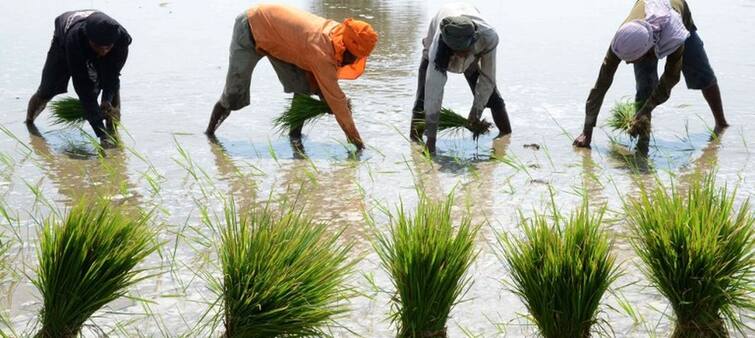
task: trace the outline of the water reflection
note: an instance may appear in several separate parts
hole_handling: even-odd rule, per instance
[[[42,170],[58,189],[59,193],[65,197],[64,203],[71,205],[83,197],[94,196],[99,196],[110,199],[113,203],[140,206],[140,197],[135,191],[135,187],[129,180],[127,169],[127,157],[125,152],[122,148],[113,149],[101,154],[89,143],[83,143],[83,140],[62,140],[63,144],[51,142],[34,126],[27,126],[29,133],[31,149],[42,162]],[[61,149],[56,151],[53,146],[57,145]]]
[[[330,164],[326,169],[319,168],[314,162],[307,160],[294,160],[283,164],[278,171],[282,174],[277,178],[275,184],[280,196],[271,196],[275,199],[282,199],[296,202],[306,207],[305,212],[321,221],[325,221],[335,229],[345,228],[344,233],[345,238],[355,240],[359,246],[368,246],[370,237],[363,222],[364,198],[360,188],[357,174],[361,163],[353,160]]]
[[[254,173],[242,171],[228,154],[222,143],[217,139],[213,137],[208,137],[208,142],[213,155],[218,174],[220,180],[227,182],[229,188],[228,195],[232,196],[237,204],[242,210],[251,206],[257,199],[257,186]]]

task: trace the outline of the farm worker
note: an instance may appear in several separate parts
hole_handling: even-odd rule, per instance
[[[629,64],[633,64],[637,90],[635,100],[640,108],[635,115],[629,135],[646,137],[650,127],[651,111],[668,100],[673,87],[680,81],[680,75],[684,74],[687,88],[701,90],[713,114],[715,121],[715,132],[719,133],[728,126],[723,110],[721,96],[716,77],[708,59],[702,40],[698,35],[687,2],[683,0],[638,0],[632,9],[629,16],[616,33],[601,67],[596,84],[589,94],[586,105],[586,116],[582,134],[575,139],[574,145],[580,147],[589,147],[592,135],[604,97],[612,82],[615,73],[622,60]],[[665,70],[659,80],[657,72],[658,59],[666,58]]]
[[[258,61],[268,55],[285,92],[303,95],[317,94],[323,97],[349,141],[359,149],[364,149],[363,142],[354,123],[348,101],[338,83],[338,79],[355,80],[364,72],[367,58],[377,43],[377,34],[368,23],[350,18],[338,23],[289,6],[276,4],[258,4],[236,17],[230,49],[230,61],[224,91],[213,109],[206,134],[211,137],[231,111],[238,110],[250,104],[250,86],[252,73]],[[299,137],[301,130],[291,131],[291,136]]]
[[[442,6],[431,22],[426,36],[422,41],[423,49],[418,78],[418,85],[409,136],[419,143],[422,139],[422,128],[418,121],[425,120],[424,133],[427,137],[426,144],[428,150],[434,153],[440,111],[442,103],[444,87],[447,80],[447,72],[463,74],[474,94],[474,100],[468,116],[469,121],[478,122],[485,107],[490,107],[495,124],[499,130],[499,137],[511,133],[511,128],[504,102],[497,88],[496,81],[496,50],[499,40],[497,33],[481,16],[480,12],[473,6],[465,3],[453,3]]]
[[[43,68],[41,83],[35,94],[30,98],[25,122],[31,125],[47,104],[55,95],[67,92],[69,79],[73,77],[73,84],[84,111],[85,117],[100,140],[103,147],[112,147],[116,125],[120,117],[120,72],[125,64],[132,39],[124,27],[104,13],[94,10],[67,11],[56,18],[53,39]],[[96,100],[102,93],[100,105]],[[106,128],[103,119],[108,123]]]

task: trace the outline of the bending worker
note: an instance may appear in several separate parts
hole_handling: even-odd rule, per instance
[[[638,108],[629,135],[646,137],[650,129],[651,112],[659,105],[667,101],[673,88],[679,81],[683,72],[688,89],[700,89],[713,114],[715,121],[715,132],[719,133],[728,126],[724,114],[719,86],[692,18],[687,2],[683,0],[637,0],[628,18],[616,33],[601,67],[597,81],[586,102],[586,116],[583,132],[574,142],[575,147],[590,147],[592,134],[604,97],[612,82],[615,73],[622,60],[629,64],[633,64],[637,89],[635,100]],[[657,72],[658,59],[666,58],[665,70],[659,80]]]
[[[347,19],[341,24],[288,6],[275,4],[261,4],[253,7],[236,18],[230,49],[230,62],[224,91],[213,109],[206,133],[210,137],[233,110],[238,110],[250,104],[250,86],[252,73],[258,61],[264,57],[268,56],[286,92],[304,95],[318,94],[324,98],[349,141],[359,149],[365,147],[354,123],[348,101],[338,83],[339,79],[355,80],[364,72],[366,61],[377,42],[377,35],[370,25],[362,21]],[[299,136],[299,131],[292,131],[292,136]]]
[[[425,120],[426,146],[430,152],[434,152],[440,111],[442,103],[444,87],[447,80],[447,72],[461,74],[463,73],[474,95],[474,101],[469,113],[469,120],[473,123],[479,121],[484,108],[489,107],[496,125],[499,130],[499,137],[511,133],[511,128],[504,102],[496,86],[496,49],[499,40],[496,31],[480,17],[480,13],[474,6],[463,3],[445,4],[431,21],[427,35],[423,40],[423,52],[419,71],[418,84],[410,131],[410,138],[421,143],[422,137],[422,129],[418,121]]]
[[[128,54],[128,49],[132,39],[126,30],[116,21],[104,13],[92,10],[65,12],[55,19],[55,27],[52,41],[43,70],[41,83],[36,93],[30,98],[25,122],[31,125],[47,104],[55,95],[67,92],[69,79],[73,77],[73,84],[82,106],[87,120],[104,147],[111,147],[117,123],[120,117],[120,72],[126,61]],[[96,102],[100,92],[102,96],[100,105]],[[107,127],[102,121],[107,120]]]

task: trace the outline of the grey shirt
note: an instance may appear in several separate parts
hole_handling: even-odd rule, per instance
[[[464,3],[451,3],[443,6],[431,21],[427,35],[423,40],[423,57],[429,60],[425,84],[424,110],[426,114],[426,136],[431,137],[436,137],[440,109],[441,109],[444,87],[447,80],[447,73],[436,68],[434,61],[440,37],[439,25],[443,18],[454,16],[464,16],[473,20],[477,27],[478,38],[467,55],[463,57],[452,56],[448,66],[449,72],[461,74],[471,66],[477,62],[480,74],[476,84],[472,109],[480,116],[496,86],[496,74],[495,65],[496,49],[498,42],[498,36],[494,29],[480,17],[480,13],[474,6]]]

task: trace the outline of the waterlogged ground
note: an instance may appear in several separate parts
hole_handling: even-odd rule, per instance
[[[221,329],[213,329],[216,296],[209,287],[206,275],[217,275],[213,232],[200,220],[201,210],[221,211],[219,196],[233,196],[241,204],[298,197],[317,218],[331,223],[334,230],[345,227],[344,240],[355,240],[354,257],[364,256],[353,279],[361,292],[333,332],[337,336],[389,337],[395,331],[388,320],[390,283],[370,246],[371,230],[363,220],[363,212],[375,213],[380,224],[379,206],[414,205],[418,189],[437,198],[455,189],[460,212],[467,205],[478,222],[488,221],[477,242],[481,252],[472,270],[475,283],[454,311],[448,325],[450,336],[524,336],[536,333],[526,320],[521,302],[506,289],[507,271],[496,255],[496,233],[518,233],[517,212],[546,211],[551,194],[563,213],[573,209],[586,191],[592,204],[609,206],[606,227],[616,241],[615,251],[625,270],[601,315],[606,335],[622,337],[667,336],[669,307],[638,272],[619,209],[622,199],[636,194],[641,185],[675,176],[683,186],[696,174],[716,170],[720,182],[738,187],[740,203],[755,191],[751,154],[755,135],[752,89],[755,85],[754,0],[689,1],[720,82],[731,128],[719,139],[711,140],[708,128],[713,120],[701,95],[678,85],[671,100],[657,110],[649,157],[637,156],[627,139],[616,134],[619,146],[611,146],[609,129],[596,130],[593,150],[574,150],[570,144],[582,126],[584,102],[614,30],[631,7],[631,1],[604,0],[516,2],[482,1],[475,2],[500,33],[498,82],[512,120],[514,135],[494,142],[490,135],[475,143],[469,135],[447,135],[440,140],[438,156],[430,160],[406,140],[422,38],[430,16],[440,4],[420,1],[290,1],[295,5],[330,18],[358,17],[373,23],[381,39],[362,79],[342,83],[354,106],[354,118],[369,148],[359,156],[351,156],[336,122],[330,117],[305,130],[305,157],[294,155],[287,138],[272,131],[271,120],[287,108],[290,97],[285,95],[266,61],[254,72],[252,106],[232,114],[212,141],[202,135],[211,107],[222,90],[233,18],[251,3],[231,1],[0,1],[0,96],[0,203],[3,213],[0,231],[13,240],[10,260],[15,273],[3,285],[0,306],[13,328],[12,337],[33,332],[41,298],[29,281],[34,275],[38,222],[84,195],[100,193],[129,208],[154,209],[163,247],[142,265],[156,274],[131,290],[132,299],[120,299],[97,313],[85,335],[218,336]],[[92,7],[108,12],[126,26],[135,39],[122,79],[124,149],[110,150],[100,159],[80,131],[51,126],[48,112],[39,119],[37,131],[22,124],[27,100],[37,86],[52,31],[52,18],[66,10]],[[444,105],[466,114],[472,97],[461,76],[450,76]],[[623,65],[605,102],[609,104],[633,94],[632,68]]]

